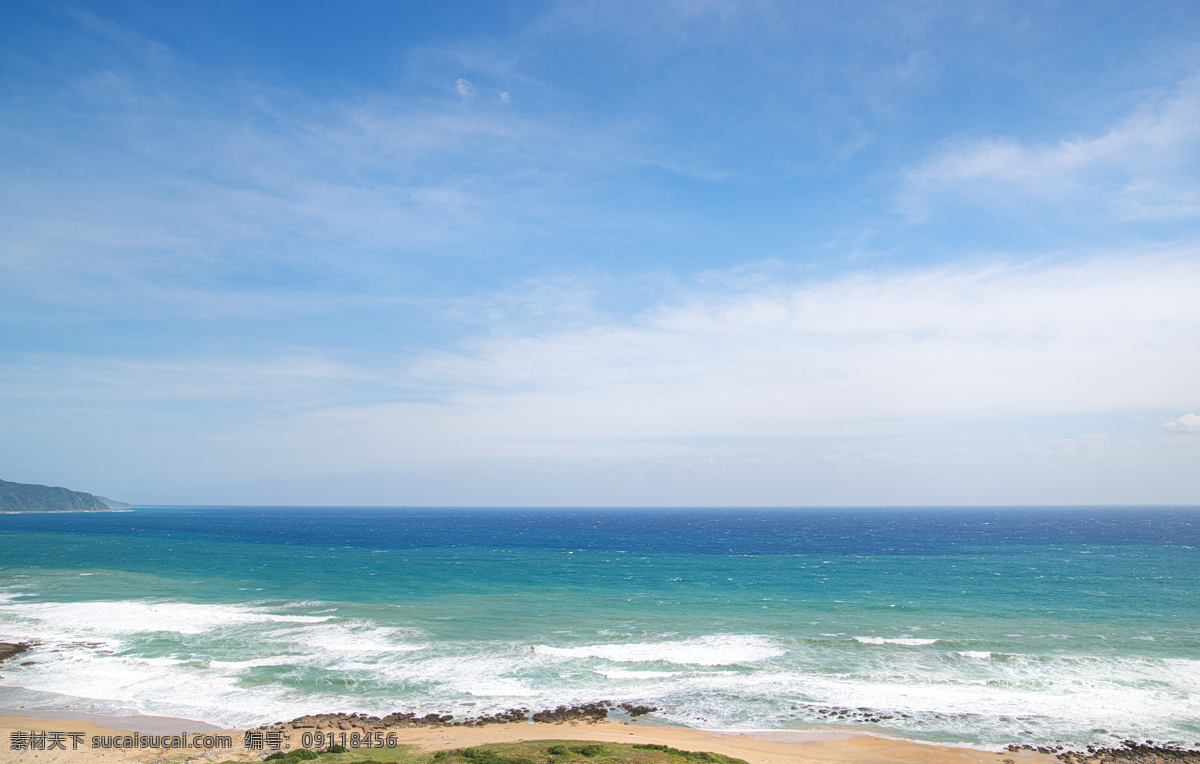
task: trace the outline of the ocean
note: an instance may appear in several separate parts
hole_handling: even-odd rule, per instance
[[[515,707],[537,710],[598,700],[655,705],[649,722],[728,731],[788,730],[830,724],[908,739],[994,748],[1008,744],[1114,744],[1126,738],[1200,745],[1200,508],[542,509],[148,507],[109,513],[0,515],[0,642],[35,641],[34,650],[0,666],[0,706],[170,715],[241,727],[319,712],[445,712],[461,719]]]

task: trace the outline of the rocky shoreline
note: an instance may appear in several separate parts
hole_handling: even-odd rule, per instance
[[[596,723],[607,719],[610,710],[618,709],[633,718],[657,711],[656,707],[613,702],[606,700],[572,706],[562,706],[531,713],[529,708],[512,708],[495,714],[459,719],[452,715],[431,713],[421,716],[408,712],[397,712],[381,717],[355,713],[329,713],[301,716],[289,722],[278,722],[259,729],[275,729],[288,728],[296,730],[326,728],[345,730],[378,731],[391,727],[426,727],[430,726],[471,727],[520,722],[544,723],[549,724],[571,722]]]
[[[31,649],[32,645],[28,643],[6,643],[0,642],[0,663],[17,656]]]
[[[577,723],[594,724],[607,721],[610,711],[617,711],[632,719],[656,711],[657,707],[603,700],[571,706],[564,706],[533,712],[527,708],[513,708],[493,714],[459,719],[450,714],[427,714],[422,716],[409,712],[396,712],[382,717],[356,713],[328,713],[302,716],[290,721],[265,725],[259,729],[297,730],[335,729],[345,731],[377,732],[390,728],[439,727],[480,727],[489,725],[528,722],[547,724]],[[1065,764],[1200,764],[1200,742],[1189,748],[1183,742],[1171,741],[1164,742],[1124,740],[1121,747],[1085,746],[1083,750],[1071,750],[1061,746],[1008,745],[1005,750],[1014,753],[1026,752],[1053,755]],[[881,721],[890,717],[864,713],[867,709],[858,709],[859,714],[847,709],[845,713],[831,710],[829,721]]]
[[[1181,743],[1173,743],[1155,744],[1153,740],[1140,744],[1132,740],[1125,740],[1120,748],[1109,747],[1087,746],[1084,751],[1063,750],[1061,746],[1051,748],[1028,745],[1011,745],[1006,748],[1011,752],[1028,751],[1054,754],[1058,759],[1066,764],[1200,764],[1200,750],[1184,748]]]
[[[1200,751],[1169,747],[1138,745],[1128,748],[1110,748],[1098,749],[1090,754],[1068,752],[1059,754],[1056,757],[1067,764],[1197,764],[1200,760]]]

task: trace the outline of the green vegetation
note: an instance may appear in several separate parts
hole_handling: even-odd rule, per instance
[[[546,752],[555,756],[568,756],[572,753],[578,754],[587,757],[595,757],[609,753],[608,749],[604,746],[599,744],[588,744],[581,746],[552,745],[546,748]]]
[[[349,748],[334,743],[329,749],[317,751],[308,751],[304,749],[274,753],[262,760],[271,764],[429,764],[434,756],[430,753],[419,751],[415,746],[405,745],[395,747]],[[303,750],[302,758],[289,758],[289,755]]]
[[[458,749],[446,752],[440,752],[434,755],[434,759],[445,762],[464,761],[474,764],[534,764],[530,758],[519,756],[505,756],[489,747],[480,747]]]
[[[83,511],[106,511],[111,508],[103,501],[92,494],[74,491],[64,488],[30,484],[24,484],[0,480],[0,511],[13,512],[60,512]]]
[[[267,756],[263,761],[274,761],[280,764],[295,764],[298,762],[316,759],[320,757],[320,753],[307,749],[301,748],[288,751],[280,751]]]
[[[646,750],[653,750],[667,753],[675,757],[681,757],[688,760],[697,761],[713,762],[719,764],[740,761],[720,754],[705,752],[692,752],[657,744],[633,744],[631,748]]]
[[[707,752],[692,752],[654,744],[604,744],[589,742],[549,740],[494,744],[440,751],[432,754],[419,752],[412,746],[351,750],[338,746],[333,750],[318,752],[301,749],[271,754],[263,760],[281,764],[297,764],[308,761],[321,764],[586,764],[695,764],[700,761],[709,764],[747,764],[742,760]]]

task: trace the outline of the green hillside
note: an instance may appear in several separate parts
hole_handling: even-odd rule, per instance
[[[24,484],[0,480],[0,512],[61,512],[84,511],[107,511],[111,508],[97,497],[89,493],[72,491],[65,488],[31,484]]]

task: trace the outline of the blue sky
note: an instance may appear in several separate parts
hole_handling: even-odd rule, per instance
[[[455,3],[9,2],[0,15],[0,478],[69,486],[139,503],[463,505],[740,505],[1200,503],[1200,5],[1192,2],[846,3],[699,2]]]

